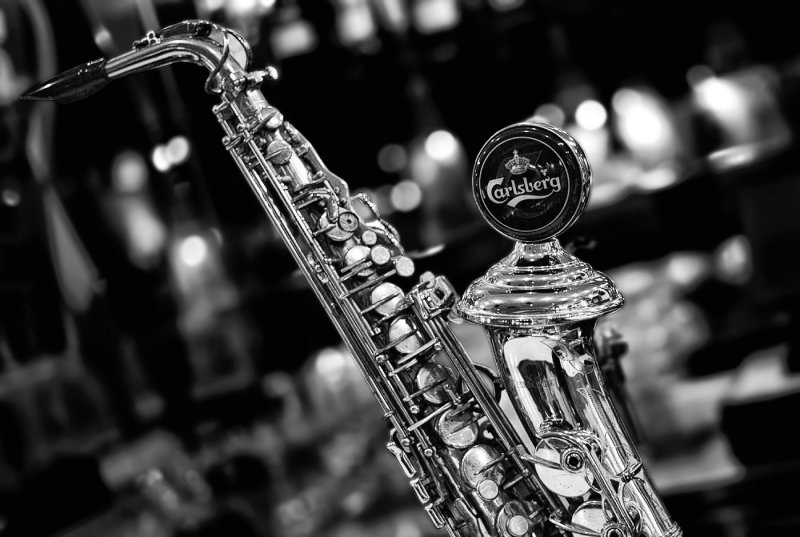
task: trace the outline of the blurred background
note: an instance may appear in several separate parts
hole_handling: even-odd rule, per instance
[[[263,91],[308,138],[329,166],[357,191],[369,194],[423,269],[446,274],[460,292],[511,248],[510,242],[489,230],[472,204],[469,178],[473,157],[493,131],[534,116],[564,127],[582,143],[594,168],[594,189],[587,212],[563,240],[583,259],[612,276],[627,299],[624,309],[602,320],[598,330],[618,330],[629,346],[619,369],[640,445],[657,486],[687,535],[738,537],[798,535],[800,520],[795,504],[800,458],[793,430],[800,404],[800,255],[800,166],[795,155],[800,124],[800,47],[790,2],[637,2],[623,0],[0,0],[0,536],[128,537],[195,536],[434,537],[434,531],[385,446],[387,428],[363,379],[224,149],[200,68],[179,65],[116,82],[92,99],[65,106],[17,101],[28,86],[80,63],[121,53],[146,32],[188,18],[207,18],[240,31],[253,46],[255,67],[277,66],[281,80]],[[482,330],[463,324],[456,328],[475,359],[491,361]]]

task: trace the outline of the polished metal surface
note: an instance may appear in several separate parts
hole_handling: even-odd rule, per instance
[[[531,326],[543,326],[595,318],[618,309],[623,303],[623,297],[609,278],[573,256],[561,247],[556,238],[540,243],[516,243],[512,252],[505,258],[490,268],[485,275],[471,284],[465,292],[459,305],[459,311],[469,321],[485,325],[526,327]]]
[[[473,192],[488,223],[504,235],[518,240],[511,253],[469,286],[457,308],[465,319],[485,326],[503,383],[530,439],[536,441],[534,453],[527,456],[544,486],[568,503],[563,513],[550,514],[550,523],[572,534],[605,537],[677,537],[682,531],[670,517],[645,470],[637,450],[608,393],[595,350],[594,329],[597,318],[621,307],[624,300],[611,279],[563,250],[556,237],[570,226],[584,209],[591,184],[590,169],[582,152],[570,135],[548,124],[517,124],[497,132],[482,149],[473,172]]]
[[[67,102],[88,96],[116,78],[180,61],[201,65],[210,72],[205,89],[221,100],[213,110],[223,130],[222,141],[357,362],[391,427],[388,446],[434,525],[453,537],[544,537],[567,534],[606,537],[676,537],[680,532],[664,511],[635,450],[611,407],[594,359],[591,337],[594,318],[622,304],[611,281],[565,253],[552,238],[573,223],[585,205],[589,187],[588,166],[578,145],[551,127],[516,126],[493,137],[479,161],[490,176],[477,191],[486,193],[497,226],[525,243],[494,268],[495,274],[472,288],[460,305],[464,316],[488,326],[502,380],[474,365],[450,327],[458,297],[446,279],[426,273],[414,282],[415,264],[405,253],[394,228],[382,220],[367,197],[350,197],[348,184],[325,167],[312,145],[271,106],[259,88],[264,79],[276,77],[274,70],[247,72],[251,51],[237,33],[206,21],[187,21],[147,35],[126,54],[66,72],[32,89],[26,97]],[[502,383],[525,421],[525,430],[517,430],[499,404]],[[355,208],[356,203],[374,214],[365,220]],[[500,154],[491,143],[503,145]]]

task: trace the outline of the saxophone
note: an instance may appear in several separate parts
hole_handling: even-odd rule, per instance
[[[238,33],[205,20],[188,20],[148,34],[123,55],[80,65],[32,88],[22,98],[68,102],[86,97],[120,77],[178,62],[196,63],[210,71],[204,89],[220,98],[213,111],[224,132],[222,141],[358,364],[390,426],[388,450],[394,455],[435,527],[454,537],[543,537],[561,535],[600,537],[678,537],[682,532],[665,509],[604,386],[593,341],[595,319],[621,306],[623,300],[610,280],[564,251],[555,236],[573,223],[586,204],[590,184],[589,166],[579,146],[562,130],[546,124],[515,124],[495,134],[480,152],[473,178],[475,197],[489,224],[518,241],[512,253],[469,287],[461,301],[446,278],[426,273],[415,279],[414,261],[405,253],[395,228],[380,218],[373,203],[364,195],[351,196],[347,183],[327,169],[311,144],[267,100],[258,87],[266,80],[276,78],[275,68],[248,71],[252,51]],[[499,373],[473,363],[449,326],[460,318],[485,325],[493,347]],[[515,426],[499,402],[506,392],[524,427]]]

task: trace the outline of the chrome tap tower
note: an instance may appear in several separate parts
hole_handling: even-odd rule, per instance
[[[497,232],[517,241],[512,252],[469,286],[456,308],[464,318],[485,327],[494,352],[498,371],[534,450],[531,459],[544,486],[567,502],[571,523],[551,518],[553,523],[576,534],[618,537],[625,535],[680,536],[680,528],[671,520],[643,466],[640,456],[612,403],[600,370],[593,335],[597,318],[621,308],[624,299],[609,278],[567,252],[556,238],[574,223],[586,207],[591,184],[591,168],[581,148],[566,131],[545,123],[521,123],[504,128],[491,137],[480,151],[473,170],[473,197],[486,220]]]

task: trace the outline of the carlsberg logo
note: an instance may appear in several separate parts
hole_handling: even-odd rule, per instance
[[[519,177],[512,177],[506,186],[501,186],[506,179],[501,177],[488,181],[486,188],[487,197],[495,204],[505,204],[512,207],[516,207],[520,203],[527,200],[535,200],[548,198],[554,193],[561,191],[562,187],[560,177],[554,177],[530,180],[526,177],[518,178]]]

